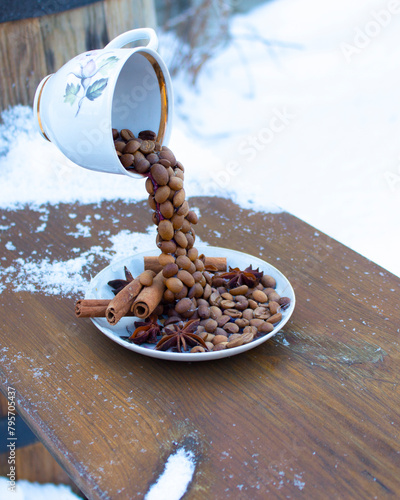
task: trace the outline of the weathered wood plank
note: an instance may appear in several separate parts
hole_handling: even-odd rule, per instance
[[[17,389],[18,409],[50,451],[89,498],[143,497],[160,473],[169,455],[182,445],[193,451],[197,459],[196,471],[186,498],[282,498],[303,496],[307,498],[394,498],[400,493],[399,414],[399,302],[400,279],[287,213],[267,214],[241,209],[230,201],[217,198],[193,198],[190,204],[199,208],[202,217],[196,231],[203,241],[216,246],[227,247],[262,257],[280,269],[294,285],[297,301],[295,312],[281,334],[257,348],[235,357],[204,363],[163,362],[125,350],[99,333],[88,320],[76,320],[73,311],[74,299],[12,291],[12,283],[3,291],[1,308],[0,373],[3,392],[7,381]],[[45,232],[34,233],[37,214],[28,210],[3,215],[17,224],[9,230],[16,249],[24,248],[27,256],[36,248],[38,260],[46,255],[46,249],[52,249],[51,259],[68,259],[73,242],[83,252],[95,245],[106,245],[109,238],[123,229],[144,232],[151,222],[150,213],[144,202],[128,205],[116,201],[93,206],[67,206],[51,207]],[[90,216],[92,223],[90,238],[68,236],[72,226]],[[3,265],[9,265],[19,254],[10,253]],[[111,223],[113,215],[119,220],[117,226]],[[93,213],[101,213],[102,220],[95,219]],[[99,259],[98,270],[106,264]]]

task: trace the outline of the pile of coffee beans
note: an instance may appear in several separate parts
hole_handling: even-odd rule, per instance
[[[195,234],[193,227],[199,221],[196,213],[189,208],[183,185],[184,177],[184,167],[175,157],[171,150],[157,142],[155,132],[147,130],[140,132],[137,137],[128,128],[120,131],[113,129],[114,144],[122,165],[128,170],[147,177],[145,186],[149,195],[148,202],[153,211],[153,221],[157,226],[157,236],[156,243],[161,252],[158,258],[165,281],[166,288],[162,302],[163,314],[160,320],[164,327],[174,323],[184,322],[193,319],[200,319],[195,333],[204,340],[209,351],[214,351],[240,346],[271,332],[282,319],[281,310],[289,305],[290,299],[278,295],[275,290],[276,282],[271,276],[261,275],[252,288],[246,285],[237,286],[233,288],[228,286],[228,280],[211,270],[205,269],[204,259],[194,246]],[[207,350],[202,346],[196,346],[189,352],[203,352]]]
[[[250,288],[246,285],[241,285],[230,289],[226,283],[222,284],[225,280],[217,275],[213,279],[212,293],[208,301],[197,299],[197,315],[201,319],[196,333],[205,341],[210,352],[239,346],[250,342],[272,332],[274,328],[282,319],[282,311],[290,305],[290,298],[281,296],[276,292],[276,282],[274,278],[268,275],[263,275],[256,287]],[[194,348],[194,352],[202,352],[203,348],[199,346]]]

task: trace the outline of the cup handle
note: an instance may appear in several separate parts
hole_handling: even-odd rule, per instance
[[[146,44],[145,47],[156,51],[158,47],[158,38],[154,30],[150,28],[141,28],[128,31],[118,36],[108,43],[105,48],[107,49],[112,48],[121,48],[125,45],[132,42],[140,40],[148,40],[147,46]]]

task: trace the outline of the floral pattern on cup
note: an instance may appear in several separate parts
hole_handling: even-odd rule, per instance
[[[105,57],[103,53],[97,61],[95,56],[96,52],[92,52],[82,56],[74,70],[70,73],[77,81],[67,83],[64,98],[64,103],[68,103],[73,107],[78,99],[77,110],[75,116],[77,116],[85,99],[92,101],[101,96],[108,83],[108,76],[110,71],[120,59],[112,55]],[[95,79],[95,76],[102,77]]]

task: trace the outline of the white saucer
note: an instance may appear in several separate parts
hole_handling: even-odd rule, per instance
[[[128,335],[128,327],[130,333],[134,330],[134,321],[142,321],[135,317],[123,317],[116,326],[111,326],[105,318],[92,318],[94,325],[103,333],[113,341],[128,349],[143,355],[167,360],[180,361],[208,361],[236,355],[258,346],[276,334],[288,321],[295,307],[295,295],[291,284],[283,274],[273,266],[258,258],[244,253],[224,248],[198,245],[196,247],[201,255],[202,252],[207,256],[227,257],[228,266],[244,269],[252,264],[253,269],[259,268],[259,270],[275,278],[277,283],[276,291],[281,296],[289,297],[291,301],[289,307],[282,311],[282,319],[272,332],[247,344],[237,347],[214,352],[196,353],[183,353],[154,350],[155,344],[136,345],[120,338]],[[108,266],[96,275],[91,281],[85,296],[86,299],[112,299],[114,296],[107,282],[119,278],[124,279],[124,265],[128,268],[133,276],[138,276],[144,269],[143,256],[159,255],[159,249],[154,249],[124,258]]]

